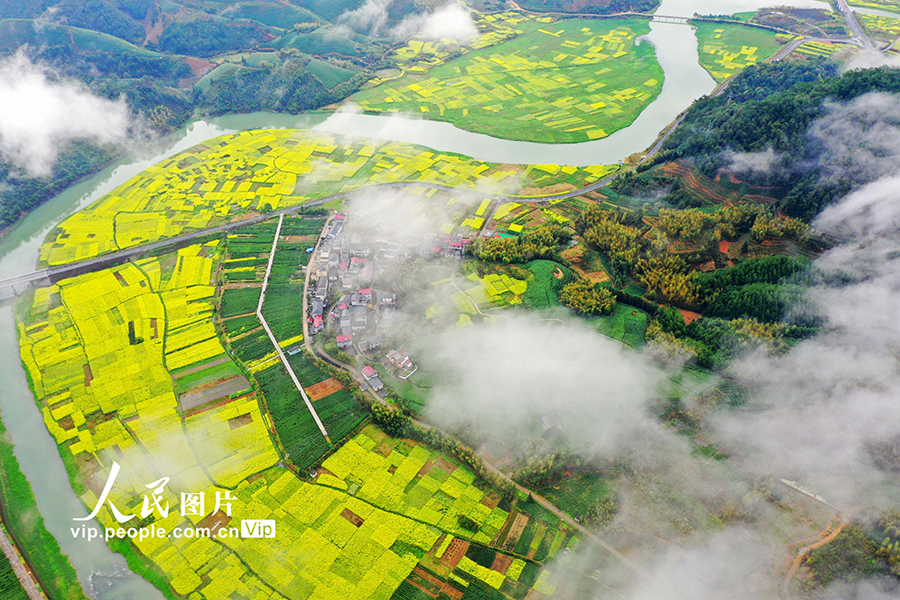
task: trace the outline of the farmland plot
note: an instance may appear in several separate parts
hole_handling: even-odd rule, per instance
[[[647,21],[633,20],[593,21],[574,19],[549,23],[505,43],[472,52],[420,75],[412,74],[357,93],[353,98],[365,111],[413,113],[431,119],[448,121],[464,129],[508,139],[556,143],[587,141],[602,138],[630,124],[661,91],[663,75],[650,44],[636,44],[636,38],[649,32]]]
[[[748,66],[764,61],[776,53],[780,47],[775,33],[755,28],[733,24],[703,23],[695,23],[699,47],[699,63],[718,83],[740,72]]]
[[[465,188],[502,189],[519,187],[525,172],[530,186],[540,188],[564,181],[576,186],[594,182],[610,172],[610,167],[601,165],[581,168],[555,166],[547,170],[530,170],[524,166],[504,165],[475,161],[462,155],[435,152],[423,147],[404,143],[378,143],[316,132],[284,129],[246,131],[213,139],[154,165],[59,225],[41,247],[40,260],[43,265],[60,265],[236,220],[259,211],[300,205],[310,200],[379,183],[420,182]],[[231,259],[257,257],[266,250],[247,240],[246,252]],[[233,262],[228,268],[241,268]]]

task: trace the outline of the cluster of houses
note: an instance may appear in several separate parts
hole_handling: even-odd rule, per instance
[[[391,260],[416,256],[440,256],[463,258],[469,240],[460,235],[441,234],[413,236],[405,240],[389,239],[386,235],[369,242],[350,234],[346,229],[347,216],[338,212],[333,218],[328,228],[322,233],[314,259],[310,266],[315,283],[310,292],[310,334],[320,334],[330,327],[336,332],[337,347],[345,349],[355,346],[360,352],[368,352],[381,348],[383,331],[394,321],[397,299],[394,291],[373,289],[373,283],[378,280]]]
[[[381,347],[383,340],[382,333],[393,321],[396,309],[397,295],[392,291],[376,291],[372,286],[373,281],[382,273],[387,264],[386,260],[376,260],[373,256],[371,245],[349,236],[345,230],[346,215],[336,214],[321,238],[314,262],[308,268],[314,269],[315,287],[310,290],[310,334],[321,334],[329,327],[336,332],[336,342],[338,347],[346,350],[354,346],[362,352],[374,351]]]
[[[381,238],[369,243],[346,232],[347,216],[339,213],[333,217],[328,228],[323,232],[309,265],[311,281],[316,282],[309,290],[309,331],[314,336],[329,330],[334,332],[337,348],[347,351],[357,350],[361,353],[373,352],[382,348],[384,331],[393,323],[397,307],[397,294],[392,290],[374,288],[391,260],[416,256],[439,256],[463,258],[468,240],[456,235],[419,236],[403,241]],[[381,361],[385,368],[404,379],[416,371],[416,367],[406,352],[391,350]],[[387,393],[377,371],[368,364],[361,373],[376,393],[383,395]]]

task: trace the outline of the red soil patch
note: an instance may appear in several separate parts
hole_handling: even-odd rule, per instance
[[[438,588],[442,588],[445,582],[439,579],[418,566],[413,570],[413,574],[417,577],[433,585]]]
[[[684,318],[686,324],[689,324],[698,319],[702,316],[698,313],[682,309],[678,309]]]
[[[312,402],[316,401],[340,390],[343,386],[335,378],[330,378],[304,389]]]
[[[455,568],[465,554],[469,546],[469,542],[458,538],[454,538],[442,556],[441,561],[442,562],[454,568]]]
[[[414,479],[420,479],[426,475],[430,470],[434,463],[433,459],[429,459],[422,467],[417,474]]]
[[[557,279],[562,279],[564,275],[562,271],[557,267],[553,274],[553,276]]]
[[[252,423],[253,418],[251,414],[247,414],[232,418],[228,420],[229,428],[233,430]]]
[[[228,516],[220,510],[219,511],[210,515],[198,522],[196,528],[209,528],[211,532],[211,537],[219,529],[228,525],[232,519],[232,517]]]
[[[452,474],[458,468],[455,464],[444,458],[439,458],[435,461],[435,465],[442,470],[448,473]]]
[[[459,590],[448,583],[442,588],[441,592],[447,595],[453,600],[458,600],[462,599],[463,591]]]
[[[512,556],[507,555],[503,554],[497,554],[492,564],[491,569],[505,575],[514,560]]]
[[[712,272],[716,270],[715,261],[713,260],[709,260],[696,266],[696,270],[700,272]]]
[[[732,244],[732,242],[723,240],[719,242],[719,244],[718,248],[720,253],[725,254],[727,255]]]
[[[499,496],[495,493],[490,493],[481,500],[481,504],[492,510],[498,506],[500,501]]]
[[[208,403],[198,406],[197,408],[184,411],[182,417],[187,418],[192,417],[228,404],[234,402],[254,397],[253,392],[233,398],[224,398],[221,400],[216,402]]]
[[[422,592],[430,597],[435,598],[437,597],[437,594],[431,592],[426,589],[420,584],[413,580],[408,578],[407,581]]]

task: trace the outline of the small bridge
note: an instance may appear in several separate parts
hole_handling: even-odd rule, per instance
[[[688,24],[690,20],[689,18],[685,17],[662,15],[655,14],[651,16],[651,21],[655,22],[677,24]]]

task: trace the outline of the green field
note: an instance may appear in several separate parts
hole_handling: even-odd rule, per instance
[[[523,296],[523,302],[528,308],[539,309],[551,307],[559,305],[558,292],[565,284],[574,280],[574,276],[569,269],[555,262],[546,260],[536,260],[528,263],[527,268],[533,274],[534,279],[528,281],[528,288]],[[554,273],[562,273],[562,277],[556,277]]]
[[[868,35],[872,38],[888,42],[892,42],[900,36],[900,15],[896,18],[892,18],[881,16],[857,13],[856,17]]]
[[[312,74],[327,88],[332,88],[344,82],[349,80],[356,74],[354,71],[337,66],[325,61],[312,59],[307,66],[307,70]]]
[[[630,124],[661,91],[663,76],[650,44],[635,45],[635,38],[650,31],[647,22],[642,20],[591,21],[575,19],[549,23],[527,23],[528,32],[508,42],[472,52],[421,75],[408,75],[358,93],[353,98],[364,110],[379,112],[408,112],[432,119],[450,122],[461,128],[502,138],[553,143],[579,142],[602,138]]]
[[[610,491],[610,482],[607,477],[594,473],[574,476],[549,486],[534,490],[539,494],[568,514],[574,516],[582,515],[592,505],[606,497]]]
[[[645,333],[649,320],[649,316],[645,311],[629,305],[620,303],[615,306],[612,313],[605,316],[592,318],[598,332],[609,337],[616,339],[634,348],[642,348],[645,341]]]
[[[694,22],[699,45],[699,63],[719,83],[738,73],[748,66],[764,61],[776,53],[781,46],[776,40],[776,33],[752,27],[730,24]]]

